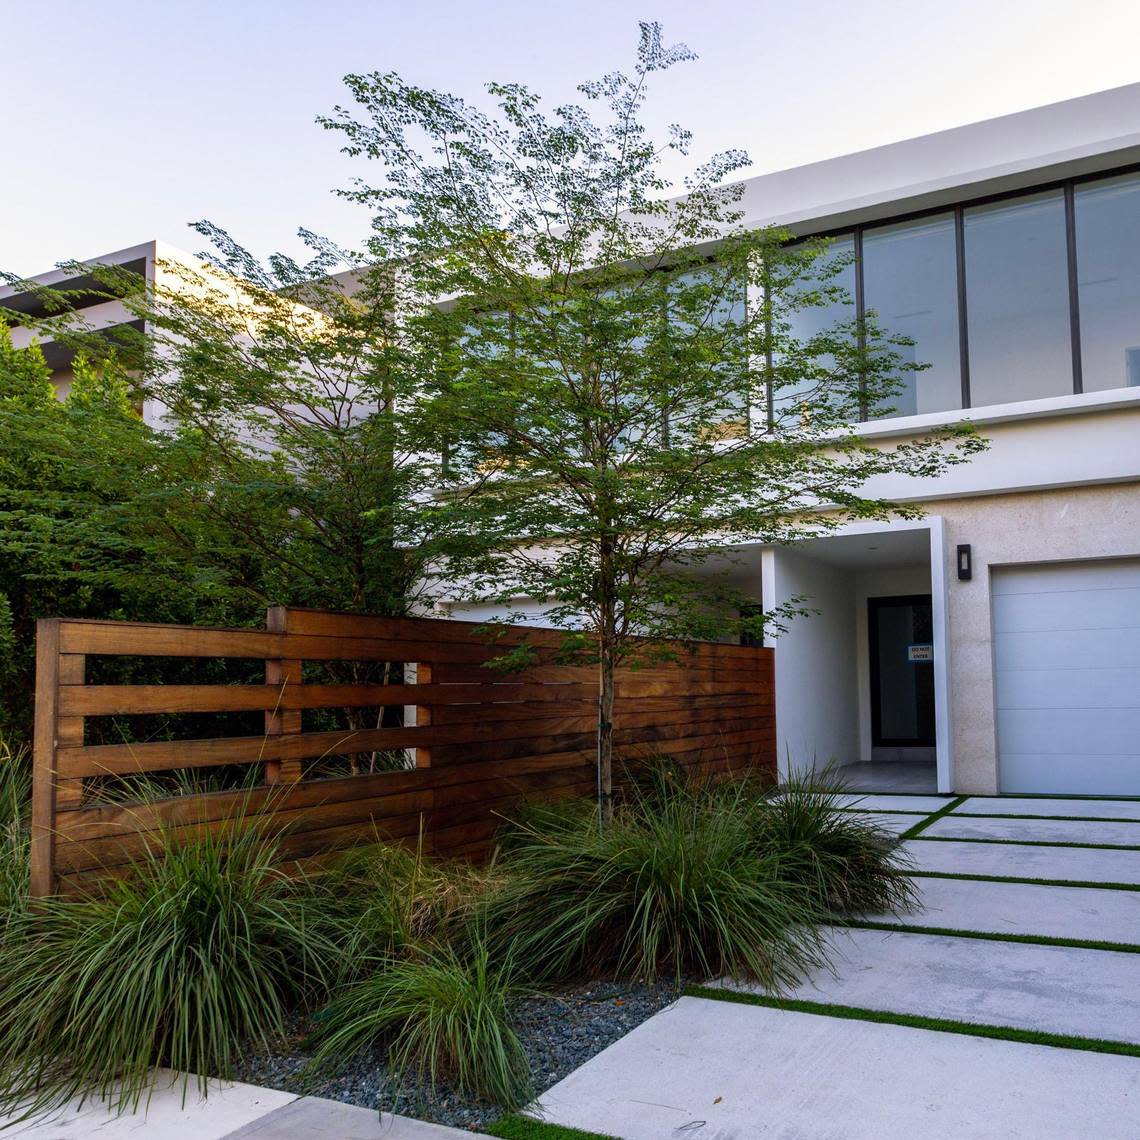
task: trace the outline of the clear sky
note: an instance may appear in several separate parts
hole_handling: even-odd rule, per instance
[[[199,217],[217,222],[258,253],[299,248],[293,236],[300,224],[355,246],[367,228],[361,209],[334,199],[332,189],[373,173],[366,162],[341,156],[337,134],[322,131],[312,120],[342,99],[341,75],[351,71],[398,70],[407,80],[477,97],[486,80],[523,81],[555,102],[571,98],[576,83],[612,69],[632,66],[638,19],[660,19],[668,41],[683,40],[702,57],[656,79],[652,121],[679,121],[696,133],[692,162],[716,150],[742,146],[753,156],[753,173],[779,169],[1140,80],[1140,2],[1132,0],[744,0],[578,0],[557,4],[534,0],[36,0],[0,0],[0,69],[5,137],[0,159],[0,268],[33,275],[64,259],[90,257],[155,238],[197,251],[203,242],[185,226]]]

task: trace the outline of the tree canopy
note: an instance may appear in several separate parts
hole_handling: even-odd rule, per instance
[[[860,520],[916,517],[918,508],[875,493],[884,477],[935,477],[984,445],[962,425],[884,444],[861,431],[860,421],[885,409],[913,365],[871,312],[859,318],[839,279],[844,265],[824,240],[797,242],[789,231],[757,225],[745,215],[742,184],[728,181],[748,165],[744,153],[730,150],[697,166],[676,197],[660,171],[665,154],[690,151],[691,134],[675,126],[665,139],[653,139],[641,119],[651,78],[694,56],[682,45],[667,47],[656,24],[643,24],[635,69],[581,85],[582,103],[546,109],[539,96],[518,85],[489,84],[494,111],[405,82],[394,73],[348,76],[356,104],[323,121],[344,135],[347,151],[379,162],[383,180],[347,192],[375,212],[372,255],[400,266],[408,308],[400,315],[414,345],[424,401],[420,426],[442,458],[430,522],[450,540],[443,561],[453,597],[498,601],[508,613],[522,597],[542,603],[547,621],[567,630],[566,651],[600,663],[600,793],[608,799],[613,669],[691,640],[777,627],[804,608],[800,598],[760,615],[730,573],[743,545],[791,543]]]

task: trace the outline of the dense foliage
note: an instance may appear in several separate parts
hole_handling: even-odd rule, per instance
[[[344,282],[331,272],[341,254],[325,249],[304,267],[279,257],[264,269],[223,232],[203,223],[199,229],[215,244],[215,265],[179,259],[160,262],[152,283],[123,268],[97,267],[85,271],[103,297],[120,299],[136,321],[109,334],[86,327],[67,289],[41,290],[49,315],[34,323],[39,333],[76,352],[70,389],[58,400],[40,349],[14,350],[6,325],[0,320],[0,728],[17,737],[29,733],[34,620],[42,616],[89,616],[232,626],[261,624],[270,603],[402,615],[429,579],[427,543],[408,546],[397,538],[426,474],[412,458],[396,403],[407,394],[413,373],[401,364],[401,347],[387,331],[392,307],[387,273],[363,270]],[[380,679],[383,665],[366,674],[350,668],[335,680]],[[178,679],[154,673],[133,680]]]
[[[246,625],[257,618],[259,583],[265,579],[266,565],[239,554],[240,538],[199,513],[185,490],[208,471],[208,458],[191,438],[177,438],[154,432],[141,421],[127,376],[114,358],[97,366],[81,355],[74,362],[74,378],[65,400],[57,400],[43,356],[36,348],[13,351],[7,327],[0,322],[0,732],[20,740],[30,731],[35,618],[48,616],[101,617]]]

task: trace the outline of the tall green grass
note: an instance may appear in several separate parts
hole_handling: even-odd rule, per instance
[[[450,944],[429,948],[414,956],[378,963],[376,971],[347,989],[318,1018],[316,1069],[327,1068],[364,1047],[381,1043],[389,1045],[390,1088],[397,1088],[409,1074],[433,1092],[445,1081],[460,1092],[513,1110],[531,1101],[535,1088],[526,1055],[511,1023],[511,1006],[525,992],[518,986],[512,958],[493,962],[487,944],[478,936],[465,954]]]
[[[661,764],[639,773],[603,831],[589,802],[528,808],[505,830],[498,860],[487,868],[442,865],[416,852],[380,845],[349,852],[319,874],[287,876],[279,867],[280,842],[240,823],[180,841],[171,833],[90,897],[27,901],[28,758],[0,748],[0,1113],[36,1114],[78,1096],[99,1096],[120,1110],[136,1108],[160,1065],[205,1078],[231,1074],[246,1050],[272,1051],[293,1014],[322,1005],[316,1032],[318,1070],[367,1045],[385,1046],[396,1082],[406,1075],[514,1109],[535,1092],[524,1053],[511,1022],[514,1003],[534,986],[572,978],[607,976],[628,980],[728,977],[754,981],[777,993],[827,961],[820,924],[833,914],[901,909],[911,900],[911,888],[893,838],[859,813],[841,810],[834,789],[795,779],[774,793],[747,782],[705,783]]]
[[[748,783],[719,787],[677,779],[664,769],[657,780],[638,783],[617,810],[612,824],[599,831],[592,815],[579,805],[532,810],[525,820],[509,828],[500,859],[505,881],[488,902],[486,923],[499,945],[508,946],[531,975],[544,979],[604,975],[652,982],[662,975],[747,978],[777,990],[793,983],[826,958],[818,927],[821,913],[809,889],[782,876],[779,855],[757,850],[752,819],[757,793]]]
[[[425,858],[421,845],[412,850],[380,843],[348,851],[309,883],[316,927],[339,947],[337,981],[347,983],[373,970],[381,963],[423,945],[460,937],[495,871],[466,864],[446,864]]]
[[[250,830],[203,834],[193,842],[170,843],[137,861],[129,877],[108,883],[99,897],[44,900],[13,915],[0,950],[0,1114],[20,1110],[24,1116],[60,1105],[75,1096],[97,1095],[120,1110],[136,1108],[159,1065],[196,1075],[204,1089],[207,1077],[231,1074],[243,1046],[269,1049],[283,1034],[287,1009],[320,991],[331,974],[337,948],[317,929],[304,885],[289,880],[275,867],[275,842]]]
[[[910,863],[899,847],[895,836],[860,811],[843,809],[839,796],[844,790],[831,770],[816,774],[789,776],[781,786],[758,801],[751,818],[756,851],[763,857],[776,860],[781,877],[808,890],[822,912],[841,915],[893,912],[907,909],[916,899],[909,875]]]
[[[26,749],[16,749],[0,738],[0,940],[6,939],[6,928],[14,913],[26,905],[28,889],[29,861],[29,823],[31,788],[31,768]]]

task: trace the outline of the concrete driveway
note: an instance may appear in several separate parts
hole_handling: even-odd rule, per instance
[[[779,1138],[783,1140],[912,1140],[925,1137],[1130,1140],[1140,1137],[1140,802],[1054,798],[969,798],[933,819],[952,799],[877,795],[849,805],[873,811],[899,835],[916,868],[922,908],[903,916],[869,916],[863,926],[831,929],[835,972],[815,975],[777,1004],[770,995],[712,988],[657,1015],[548,1091],[541,1099],[541,1115],[552,1122],[632,1140]]]

